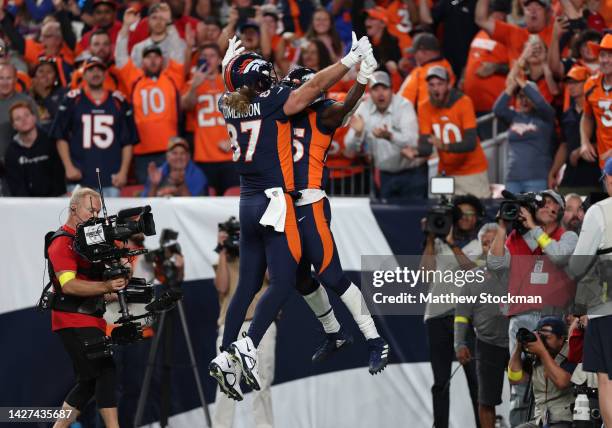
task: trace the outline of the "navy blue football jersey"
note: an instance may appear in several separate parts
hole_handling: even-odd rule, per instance
[[[96,172],[96,168],[100,168],[100,179],[103,187],[112,186],[111,175],[117,173],[121,167],[122,151],[123,147],[134,143],[135,139],[132,110],[119,92],[108,92],[104,101],[98,105],[87,95],[86,90],[76,89],[69,92],[64,98],[52,125],[50,133],[54,138],[68,140],[71,158],[74,164],[82,173],[81,185],[96,188],[98,184]]]
[[[329,129],[321,123],[321,114],[330,106],[337,102],[328,98],[313,104],[300,113],[291,117],[290,121],[293,133],[293,144],[295,149],[294,162],[295,190],[312,189],[324,189],[329,175],[328,170],[325,166],[328,151],[331,145],[335,129]]]
[[[219,102],[220,110],[223,114],[234,151],[234,161],[239,163],[238,170],[241,176],[241,194],[253,194],[272,187],[282,187],[287,193],[294,190],[291,128],[289,120],[282,109],[291,92],[289,88],[282,86],[275,86],[268,91],[262,93],[253,99],[246,114],[241,114],[225,105],[223,96]]]

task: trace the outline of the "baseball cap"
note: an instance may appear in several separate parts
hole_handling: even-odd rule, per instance
[[[180,137],[176,136],[175,137],[171,137],[169,140],[167,151],[170,151],[179,146],[180,146],[184,147],[188,152],[190,150],[189,145],[186,140]]]
[[[551,331],[559,337],[567,335],[567,327],[565,322],[561,319],[557,317],[552,316],[548,316],[540,319],[537,325],[537,331],[541,330],[545,326],[551,327]]]
[[[551,1],[549,0],[526,0],[523,4],[524,8],[525,7],[532,2],[534,2],[534,1],[538,3],[543,7],[546,8],[550,8],[551,4]]]
[[[551,189],[543,190],[540,194],[543,196],[548,196],[554,199],[562,208],[563,209],[565,209],[565,202],[563,198],[560,194],[555,191]]]
[[[588,45],[590,47],[592,51],[595,55],[599,55],[600,50],[612,50],[612,34],[608,33],[602,38],[600,43],[598,44],[589,40]]]
[[[84,63],[84,71],[94,67],[99,67],[105,70],[107,69],[107,67],[104,61],[98,57],[92,56],[87,59]]]
[[[388,22],[388,18],[387,11],[383,8],[379,6],[377,6],[366,10],[366,14],[371,18],[380,20],[386,23]]]
[[[117,9],[117,5],[115,1],[111,0],[95,0],[93,5],[93,9],[94,9],[98,6],[104,4],[108,5],[115,9]]]
[[[417,51],[422,50],[427,50],[440,51],[440,45],[438,39],[431,33],[424,32],[416,35],[413,40],[413,44],[408,50],[409,53],[413,54]]]
[[[586,67],[578,65],[574,65],[566,74],[566,80],[572,80],[578,82],[583,82],[587,80],[590,75],[589,71]]]
[[[144,57],[151,53],[156,53],[161,56],[163,56],[162,51],[160,46],[156,44],[152,44],[147,46],[143,49],[143,51],[142,55],[144,59]]]
[[[384,71],[377,71],[372,74],[372,78],[369,82],[369,87],[372,88],[377,85],[382,85],[390,89],[391,85],[390,77],[388,73]]]
[[[434,77],[447,81],[449,81],[449,77],[448,72],[445,67],[439,66],[434,66],[430,68],[429,68],[426,75],[426,80],[430,80],[429,79]]]

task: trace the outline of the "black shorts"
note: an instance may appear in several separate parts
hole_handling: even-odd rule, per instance
[[[495,406],[502,403],[502,396],[505,373],[509,359],[508,348],[492,345],[477,339],[476,342],[476,366],[478,382],[478,402],[483,405],[490,406]]]
[[[74,370],[77,378],[77,382],[88,381],[99,377],[105,370],[110,368],[114,370],[115,366],[112,356],[94,359],[92,360],[87,358],[87,351],[84,342],[102,338],[105,335],[103,331],[94,327],[84,327],[82,328],[66,328],[57,331],[73,363]]]
[[[599,373],[607,373],[610,380],[612,380],[612,316],[605,316],[592,319],[589,320],[585,334],[583,356],[583,369],[588,372]]]

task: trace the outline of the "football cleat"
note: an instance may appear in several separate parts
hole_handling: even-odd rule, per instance
[[[241,368],[244,379],[248,386],[255,390],[260,390],[261,381],[258,372],[257,350],[253,344],[252,339],[245,334],[243,334],[243,339],[234,342],[229,346],[228,351],[240,367]]]
[[[226,394],[228,397],[240,402],[243,398],[242,392],[240,387],[241,371],[240,366],[234,361],[232,357],[227,351],[224,351],[213,359],[209,365],[209,373],[218,383],[222,392]]]
[[[312,358],[312,363],[319,363],[325,360],[331,356],[331,354],[353,343],[353,339],[352,336],[346,333],[342,329],[335,333],[329,333],[325,335],[325,340],[316,351]]]
[[[369,365],[369,370],[370,374],[374,375],[382,371],[386,366],[388,362],[388,355],[390,350],[389,346],[383,338],[379,337],[378,338],[372,339],[367,340],[368,347],[370,352]]]

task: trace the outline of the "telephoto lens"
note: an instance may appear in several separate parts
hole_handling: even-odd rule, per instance
[[[591,422],[590,409],[588,396],[585,394],[578,394],[576,398],[573,413],[573,428],[591,428],[594,426]]]

